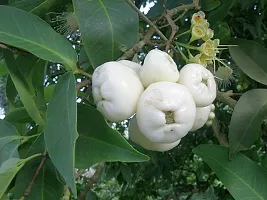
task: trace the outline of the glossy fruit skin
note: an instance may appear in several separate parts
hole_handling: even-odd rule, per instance
[[[130,68],[136,72],[138,74],[140,71],[142,67],[141,65],[135,62],[127,60],[122,60],[118,61],[118,62]]]
[[[211,72],[204,67],[198,64],[186,64],[180,71],[180,77],[178,83],[184,85],[189,91],[192,95],[197,107],[204,107],[210,105],[215,100],[216,96],[216,84],[214,78],[214,77]]]
[[[177,146],[180,142],[180,140],[177,141],[173,143],[155,143],[151,142],[148,138],[147,139],[144,135],[140,130],[137,124],[137,122],[136,117],[134,117],[130,120],[129,127],[129,136],[131,140],[135,143],[139,145],[145,149],[149,150],[162,152],[170,150]]]
[[[196,114],[196,107],[192,97],[190,93],[187,88],[182,85],[176,83],[168,82],[158,82],[152,84],[144,91],[139,100],[136,113],[137,123],[139,127],[141,132],[152,142],[167,143],[172,143],[178,141],[188,133],[192,127],[194,123]]]
[[[204,107],[197,107],[196,110],[196,116],[194,124],[191,130],[189,131],[195,131],[199,129],[204,126],[207,121],[208,121],[210,114],[211,113],[215,114],[212,112],[211,111],[211,105]]]
[[[155,49],[149,52],[145,58],[144,63],[139,74],[141,80],[145,88],[149,86],[151,84],[157,82],[166,81],[173,82],[177,82],[179,78],[179,72],[176,64],[170,56],[165,52]]]
[[[92,78],[92,91],[95,103],[98,109],[108,121],[117,122],[130,118],[136,111],[138,101],[140,97],[144,90],[143,86],[139,78],[137,73],[133,70],[120,63],[114,61],[105,63],[97,68],[94,72]]]

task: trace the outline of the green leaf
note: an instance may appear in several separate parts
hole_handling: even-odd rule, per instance
[[[67,1],[65,0],[20,0],[22,1],[18,1],[10,5],[11,6],[19,8],[32,13],[36,15],[41,16],[51,10],[53,10],[58,7],[67,3]]]
[[[108,125],[103,117],[95,108],[88,106],[78,104],[78,116],[77,125],[79,136],[76,147],[76,168],[87,168],[99,162],[104,161],[115,162],[113,161],[128,162],[142,162],[150,160],[146,155],[140,153],[133,148],[120,133],[114,130]]]
[[[24,166],[25,162],[25,160],[23,160],[15,158],[10,158],[10,159],[6,161],[1,165],[0,170],[0,186],[1,184],[0,191],[0,198],[3,196],[9,185],[13,179],[20,169]]]
[[[0,165],[10,158],[17,158],[19,157],[18,152],[17,150],[20,143],[20,139],[22,138],[18,133],[15,127],[10,123],[4,120],[0,120],[0,128],[1,132],[0,139]]]
[[[215,9],[211,11],[208,15],[208,21],[211,25],[213,27],[216,23],[221,22],[225,19],[224,18],[228,15],[228,12],[232,6],[235,2],[237,0],[221,0],[221,2],[220,6],[219,6]]]
[[[217,200],[217,198],[214,191],[214,189],[212,186],[208,188],[207,191],[200,193],[193,194],[191,198],[189,199],[192,200]]]
[[[228,148],[216,145],[200,145],[192,150],[193,152],[202,158],[215,172],[218,177],[222,182],[227,189],[236,200],[253,199],[260,199],[262,200],[267,199],[267,189],[266,191],[267,183],[267,171],[263,168],[239,152],[232,161],[228,161]]]
[[[37,124],[42,125],[44,124],[44,120],[40,114],[34,99],[36,95],[35,91],[32,91],[23,75],[20,73],[19,68],[13,55],[10,51],[6,50],[4,50],[4,56],[8,67],[9,73],[14,84],[20,96],[20,98],[23,103],[23,104],[30,116]]]
[[[64,64],[67,70],[76,70],[76,64],[77,58],[76,53],[69,42],[62,36],[54,31],[47,23],[38,17],[25,11],[13,7],[5,6],[0,6],[0,18],[7,20],[2,20],[0,28],[0,42],[23,49],[30,52],[40,58],[53,62],[58,62]]]
[[[233,39],[233,44],[239,45],[236,47],[230,47],[230,52],[231,56],[241,70],[248,76],[258,82],[267,85],[267,67],[266,63],[267,49],[262,46],[259,44],[253,41],[242,39]]]
[[[139,21],[137,13],[124,1],[96,0],[92,1],[84,0],[73,0],[74,10],[75,14],[76,14],[83,43],[91,64],[95,68],[99,65],[104,63],[108,61],[116,60],[122,54],[121,47],[131,48],[137,41],[138,37],[138,23]]]
[[[44,88],[44,98],[46,103],[48,103],[52,97],[56,84],[51,84],[53,85],[50,85]]]
[[[230,29],[229,25],[225,22],[221,23],[217,23],[214,28],[215,35],[214,38],[216,38],[220,40],[221,41],[223,42],[221,43],[228,42],[230,39]]]
[[[238,151],[245,150],[249,149],[251,147],[258,137],[258,134],[260,130],[260,126],[262,122],[267,116],[267,89],[254,89],[247,92],[243,95],[241,97],[237,103],[234,109],[231,120],[229,130],[229,137],[230,153],[231,155],[237,153]]]
[[[75,142],[78,136],[76,128],[77,115],[76,94],[76,88],[74,75],[70,72],[67,72],[59,78],[59,80],[56,86],[51,100],[48,106],[47,115],[47,121],[45,127],[45,141],[48,153],[51,158],[53,163],[63,177],[67,185],[69,185],[72,191],[75,198],[77,195],[74,177],[74,158]]]
[[[32,120],[27,111],[24,107],[20,107],[22,108],[16,108],[10,112],[5,116],[5,120],[9,122],[22,123],[27,123],[32,122]]]
[[[0,76],[6,75],[8,72],[8,70],[5,62],[4,59],[1,59],[0,62]]]
[[[210,11],[218,7],[219,5],[220,7],[221,2],[218,0],[201,0],[201,10],[204,11]]]
[[[50,160],[47,160],[42,168],[39,173],[31,189],[31,191],[27,197],[27,200],[36,200],[36,198],[44,200],[57,200],[61,199],[63,193],[64,187],[64,183],[61,182],[60,176],[56,169],[53,165]],[[41,159],[36,159],[29,162],[24,166],[22,170],[20,170],[16,178],[16,180],[15,185],[13,190],[15,199],[19,199],[23,194],[26,189],[32,180],[33,177],[40,163]]]

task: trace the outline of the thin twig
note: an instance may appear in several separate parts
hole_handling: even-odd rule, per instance
[[[147,32],[141,41],[140,41],[136,44],[130,49],[125,52],[124,53],[118,60],[121,60],[128,59],[134,56],[135,54],[136,53],[140,51],[147,43],[149,43],[150,40],[155,31],[153,28],[149,28]]]
[[[139,15],[140,17],[152,27],[156,30],[155,31],[163,40],[168,41],[168,40],[165,36],[152,21],[145,16],[135,5],[132,1],[133,0],[125,0]]]
[[[80,69],[78,69],[78,73],[83,75],[87,77],[91,80],[92,80],[92,75],[87,73],[87,72],[84,71]]]
[[[85,187],[83,192],[81,192],[78,198],[80,200],[85,200],[86,198],[87,193],[92,189],[94,185],[98,180],[99,176],[101,173],[101,172],[105,165],[105,163],[99,163],[96,168],[96,170],[93,176],[89,178],[89,181]]]
[[[19,199],[21,200],[25,199],[30,193],[33,186],[41,170],[45,163],[48,158],[48,153],[46,150],[43,154],[43,158],[40,163],[38,167],[35,172],[35,173],[30,183],[27,188],[24,192],[23,196]]]

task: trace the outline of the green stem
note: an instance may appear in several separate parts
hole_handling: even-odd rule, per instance
[[[177,44],[184,47],[188,49],[198,50],[198,47],[186,44],[177,42]]]
[[[43,155],[42,153],[37,153],[39,154],[35,154],[25,159],[24,158],[25,162],[29,162],[27,161],[31,160],[35,158]]]
[[[87,73],[87,72],[84,71],[80,69],[78,69],[78,73],[83,75],[87,77],[91,80],[92,80],[92,75]]]
[[[38,134],[37,134],[30,136],[24,136],[20,139],[22,139],[21,144],[26,143],[29,139],[40,136],[42,134],[40,133]]]
[[[191,29],[190,29],[186,31],[181,33],[180,34],[175,37],[178,38],[184,35],[191,33]]]
[[[177,48],[183,59],[187,62],[188,62],[188,59],[184,54],[179,47],[178,45],[178,48]]]

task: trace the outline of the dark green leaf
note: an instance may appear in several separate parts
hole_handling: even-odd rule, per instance
[[[266,63],[267,49],[262,46],[259,44],[253,41],[242,39],[233,39],[233,44],[239,45],[236,47],[230,47],[230,52],[231,56],[241,70],[248,76],[258,82],[267,85],[267,67]]]
[[[62,4],[68,2],[65,0],[28,0],[23,0],[15,2],[14,3],[10,5],[24,10],[40,16],[51,10],[55,9],[57,7],[61,6]]]
[[[247,92],[240,98],[235,107],[232,116],[229,129],[229,136],[230,154],[234,154],[242,150],[246,150],[251,147],[258,137],[258,135],[262,121],[266,118],[267,114],[267,89],[254,89]]]
[[[61,199],[63,192],[64,187],[64,183],[61,182],[60,176],[56,169],[53,165],[50,160],[47,160],[45,164],[40,171],[31,189],[31,191],[27,197],[27,200],[34,200],[38,199],[47,200],[57,200]],[[17,200],[18,199],[22,196],[25,190],[28,186],[32,180],[33,177],[40,163],[41,159],[36,159],[29,162],[24,166],[22,170],[20,170],[17,176],[14,189],[14,196]]]
[[[218,0],[201,0],[201,10],[204,11],[210,11],[218,7],[219,5],[220,7],[221,2]]]
[[[0,120],[0,128],[1,132],[0,139],[0,165],[10,158],[17,158],[19,157],[18,152],[17,150],[20,143],[20,139],[22,138],[18,133],[16,129],[13,125],[8,122],[4,120]]]
[[[214,38],[215,38],[219,39],[222,43],[227,42],[228,42],[229,39],[230,41],[230,28],[226,22],[222,22],[224,23],[219,23],[215,25],[214,30],[215,34]]]
[[[19,152],[20,158],[26,158],[35,154],[42,153],[45,151],[45,147],[44,134],[42,134],[36,137],[32,138],[25,143],[22,144],[19,148]],[[38,128],[34,128],[32,132],[34,133],[32,134],[37,134]]]
[[[10,76],[10,74],[7,79],[6,86],[6,94],[9,101],[12,105],[16,105],[17,102],[18,104],[17,99],[18,94],[14,84]]]
[[[127,162],[143,162],[149,160],[149,158],[143,154],[142,154],[137,151],[130,145],[128,143],[120,133],[116,131],[109,127],[102,115],[94,108],[89,106],[82,105],[78,105],[78,118],[77,125],[79,136],[76,147],[76,167],[81,168],[87,168],[99,162],[104,161],[108,161],[112,162],[116,161]]]
[[[61,76],[56,86],[51,100],[48,106],[47,115],[47,121],[45,127],[45,141],[48,153],[51,158],[53,163],[65,180],[67,185],[69,185],[75,197],[77,195],[74,177],[74,158],[75,142],[78,136],[76,128],[77,115],[76,94],[76,88],[74,75],[70,71]]]
[[[10,158],[10,159],[6,161],[1,165],[0,170],[0,186],[1,184],[0,191],[0,198],[3,196],[9,185],[15,176],[18,172],[23,166],[26,163],[24,162],[26,161],[15,158]]]
[[[47,23],[38,17],[25,11],[13,7],[5,6],[0,6],[0,18],[2,19],[0,29],[0,42],[20,48],[24,49],[41,58],[52,62],[56,62],[63,63],[68,70],[76,70],[76,53],[69,42],[60,35],[53,30]]]
[[[44,121],[42,117],[39,112],[39,111],[35,102],[36,92],[31,89],[26,80],[20,72],[17,64],[11,52],[7,50],[4,50],[4,56],[8,67],[9,73],[14,84],[20,96],[20,98],[23,103],[23,104],[30,116],[37,124],[42,125],[44,124]]]
[[[8,73],[8,70],[6,65],[4,59],[1,59],[0,62],[0,76],[2,76]]]
[[[52,84],[54,85],[49,85],[49,86],[44,88],[44,98],[46,103],[48,103],[52,97],[53,92],[55,88],[56,84]]]
[[[217,198],[214,192],[214,190],[212,186],[208,188],[207,191],[200,193],[193,194],[191,198],[189,199],[192,200],[217,200]]]
[[[228,148],[216,145],[200,145],[194,149],[193,148],[193,152],[199,156],[214,170],[216,174],[231,194],[236,200],[253,199],[260,199],[262,200],[267,199],[267,190],[265,189],[267,186],[267,171],[263,168],[239,152],[232,161],[228,161]]]
[[[221,4],[216,9],[211,11],[208,15],[208,21],[211,25],[213,27],[216,23],[221,22],[225,19],[224,18],[228,15],[229,8],[230,9],[236,0],[221,0]]]
[[[92,1],[84,0],[73,0],[74,10],[78,20],[80,30],[83,43],[91,64],[95,68],[99,65],[112,60],[116,60],[122,53],[120,49],[122,46],[127,48],[131,48],[137,41],[138,35],[138,22],[139,22],[137,13],[124,1],[96,0]]]

